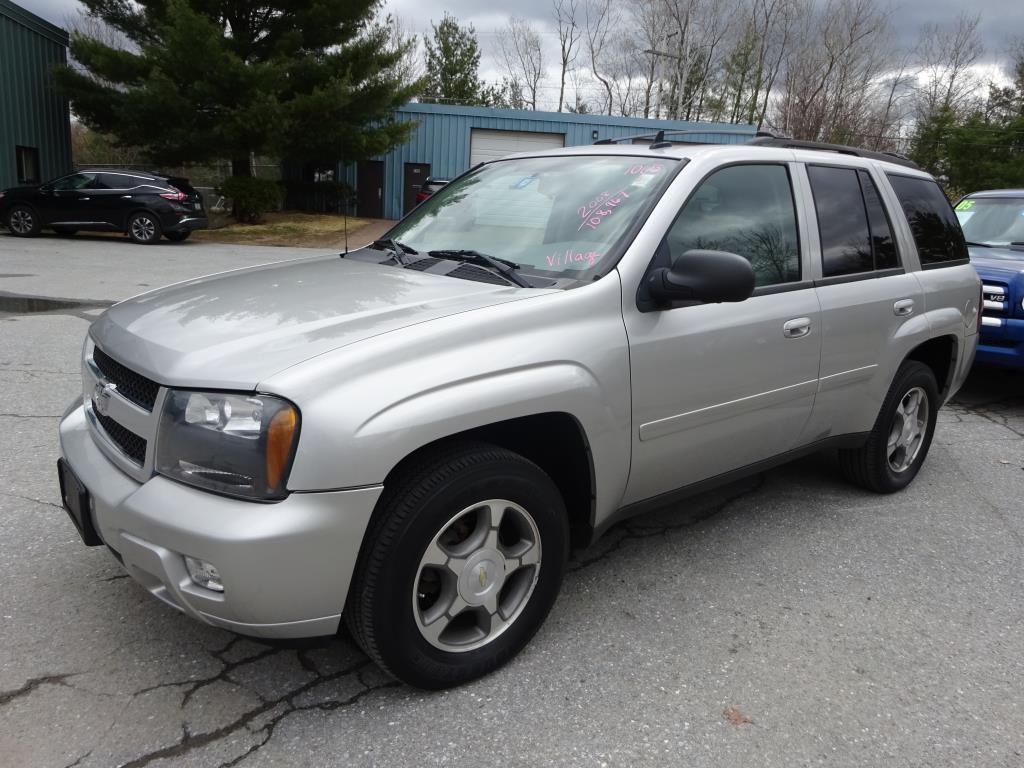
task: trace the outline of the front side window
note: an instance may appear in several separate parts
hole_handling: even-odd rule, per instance
[[[966,239],[969,243],[992,247],[1005,247],[1024,244],[1024,196],[999,198],[993,197],[965,198],[958,203],[955,210]]]
[[[522,270],[579,278],[608,266],[609,255],[620,251],[616,246],[648,203],[660,193],[678,166],[678,159],[603,155],[580,155],[507,159],[491,163],[447,185],[416,208],[387,235],[422,254],[434,250],[469,249],[517,263]]]
[[[39,150],[34,147],[16,146],[15,150],[16,156],[16,166],[18,182],[22,184],[38,184],[41,179],[40,175]]]
[[[930,179],[893,174],[889,174],[888,178],[900,202],[912,232],[922,266],[926,267],[967,260],[968,256],[964,235],[950,203],[936,182]]]
[[[77,173],[61,178],[54,182],[52,186],[54,190],[61,191],[66,191],[86,188],[94,180],[94,174],[88,173]]]
[[[670,264],[689,250],[702,249],[732,252],[748,259],[754,269],[757,286],[800,281],[800,256],[795,209],[789,175],[785,166],[774,164],[750,164],[726,167],[708,176],[694,192],[680,212],[665,238]]]

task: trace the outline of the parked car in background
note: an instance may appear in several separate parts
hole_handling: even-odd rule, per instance
[[[134,171],[91,169],[66,175],[41,185],[10,188],[0,192],[0,220],[14,236],[36,236],[44,227],[62,235],[72,235],[79,231],[109,231],[126,233],[135,243],[153,244],[163,236],[176,243],[187,239],[193,230],[206,228],[208,223],[201,196],[189,183],[188,179]]]
[[[422,203],[449,183],[448,180],[436,179],[428,177],[419,190],[416,195],[416,205]]]
[[[356,252],[255,267],[177,284],[116,304],[93,322],[82,351],[83,389],[59,422],[61,498],[86,545],[107,545],[130,575],[158,598],[196,619],[244,634],[280,638],[333,634],[343,619],[367,655],[396,677],[425,689],[454,685],[494,670],[524,647],[555,603],[571,546],[587,546],[619,520],[821,449],[838,449],[840,468],[851,481],[881,494],[910,485],[925,460],[941,407],[963,383],[974,357],[981,291],[952,207],[933,178],[900,158],[847,148],[760,138],[748,145],[671,145],[658,134],[642,145],[578,147],[511,157],[479,165],[416,208],[381,239]]]
[[[977,361],[1024,371],[1024,188],[975,192],[961,199],[954,207],[968,243],[972,263],[983,282],[984,306],[977,357]]]

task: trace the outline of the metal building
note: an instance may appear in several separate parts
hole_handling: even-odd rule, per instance
[[[347,171],[346,177],[357,189],[357,215],[374,218],[399,218],[414,207],[416,193],[427,176],[450,180],[479,162],[518,152],[587,144],[597,140],[665,130],[708,130],[708,134],[689,137],[693,140],[734,143],[744,141],[744,136],[717,135],[714,131],[730,131],[754,134],[756,126],[703,122],[691,122],[499,109],[431,104],[409,103],[395,113],[395,121],[418,123],[409,140],[382,157],[361,162]]]
[[[51,72],[54,66],[67,63],[68,33],[8,0],[0,0],[0,189],[23,184],[36,184],[72,170],[69,106],[67,101],[56,92]]]

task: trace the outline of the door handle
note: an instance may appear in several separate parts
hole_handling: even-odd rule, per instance
[[[898,316],[908,316],[912,314],[914,310],[914,299],[903,299],[895,302],[893,305],[894,314]]]
[[[122,195],[121,198],[124,199],[131,199],[132,197],[132,195]]]
[[[811,322],[810,318],[804,317],[790,320],[783,325],[783,335],[787,338],[799,338],[808,335],[811,329]]]
[[[88,201],[92,198],[88,197],[80,197],[82,198],[78,198],[82,201]]]

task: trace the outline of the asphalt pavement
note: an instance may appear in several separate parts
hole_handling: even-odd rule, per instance
[[[323,253],[319,250],[176,244],[145,247],[110,238],[17,240],[0,233],[0,596],[0,765],[7,766],[787,766],[1024,766],[1024,376],[977,370],[953,404],[943,409],[929,459],[909,490],[882,497],[845,485],[829,456],[806,459],[613,528],[595,547],[574,553],[560,599],[533,643],[505,668],[480,681],[447,692],[426,693],[393,683],[344,638],[270,646],[198,623],[162,604],[127,577],[105,548],[85,548],[60,506],[55,473],[58,416],[80,392],[78,359],[87,324],[104,304],[165,283],[209,272]],[[92,301],[35,313],[9,295],[87,299]]]

